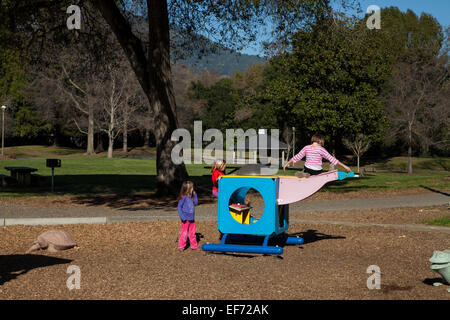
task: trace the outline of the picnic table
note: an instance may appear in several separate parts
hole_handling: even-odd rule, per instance
[[[10,171],[10,176],[16,180],[17,180],[18,184],[23,185],[27,185],[25,186],[31,185],[31,173],[37,171],[38,171],[38,169],[29,167],[5,167],[6,170]]]

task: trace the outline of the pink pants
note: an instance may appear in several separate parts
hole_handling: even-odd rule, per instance
[[[186,222],[181,221],[181,229],[179,238],[178,247],[179,249],[183,249],[186,247],[187,237],[189,237],[190,245],[191,249],[197,249],[198,245],[196,240],[195,229],[195,222],[185,221]]]
[[[213,196],[217,197],[218,199],[218,191],[214,189],[212,191]]]

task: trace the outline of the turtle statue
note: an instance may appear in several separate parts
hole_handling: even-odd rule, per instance
[[[51,252],[55,252],[72,248],[76,247],[76,244],[71,235],[64,231],[54,229],[56,230],[50,230],[43,233],[37,237],[37,239],[26,253],[29,253],[41,249],[47,249]]]
[[[433,264],[429,267],[433,270],[439,273],[443,278],[446,282],[446,283],[450,285],[450,250],[446,250],[442,251],[434,251],[432,257],[428,260]],[[432,285],[438,286],[442,284],[442,283],[437,282]],[[446,291],[450,292],[450,288]]]

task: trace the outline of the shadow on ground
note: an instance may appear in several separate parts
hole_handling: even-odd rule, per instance
[[[304,239],[304,244],[312,243],[318,241],[324,240],[339,239],[343,239],[347,238],[343,236],[327,235],[329,234],[320,233],[315,230],[309,229],[309,230],[302,232],[291,234],[288,235],[294,237],[298,236]]]
[[[435,283],[439,283],[443,285],[450,285],[450,284],[446,282],[443,278],[427,278],[422,282],[427,285],[434,286]]]
[[[157,196],[155,192],[148,192],[150,193],[134,194],[117,194],[109,195],[111,194],[101,195],[101,194],[85,196],[75,196],[70,199],[72,203],[90,206],[105,206],[116,209],[128,211],[135,211],[159,209],[176,209],[178,204],[178,197],[174,196]],[[218,200],[208,194],[208,195],[203,192],[198,192],[198,200],[199,204],[210,204],[214,203]]]
[[[449,196],[450,198],[450,193],[445,192],[435,189],[422,185],[419,186],[421,187],[432,192],[440,194],[445,196]]]
[[[55,177],[55,192],[58,194],[65,194],[72,195],[69,201],[74,204],[92,206],[105,206],[116,209],[135,211],[142,210],[172,208],[177,208],[179,192],[163,197],[156,195],[156,175],[60,175]],[[190,178],[194,183],[194,186],[199,198],[199,204],[206,204],[213,203],[217,200],[211,195],[211,176],[206,175],[204,176],[194,176]],[[49,190],[49,186],[33,187],[26,188],[15,186],[0,189],[3,192],[24,193],[22,194],[34,193],[44,195],[52,195]],[[56,200],[53,202],[63,204],[67,203],[67,199],[62,200]]]
[[[311,243],[322,240],[341,239],[345,239],[345,236],[338,236],[330,235],[319,233],[315,230],[310,229],[304,232],[294,233],[289,233],[285,235],[292,237],[301,237],[305,240],[303,244]],[[227,244],[244,245],[254,245],[261,246],[264,240],[264,236],[248,235],[230,235],[226,242]],[[252,258],[260,256],[266,256],[266,254],[254,253],[247,254],[247,253],[219,252],[210,251],[206,253],[211,254],[226,255],[243,258]],[[287,248],[295,246],[302,248],[301,245],[286,245],[283,236],[276,236],[270,238],[268,242],[268,246],[276,246],[287,247]],[[283,259],[282,255],[276,255],[274,256],[280,259]],[[220,237],[217,242],[220,243]]]
[[[0,255],[0,286],[7,282],[16,278],[24,274],[33,269],[51,266],[61,264],[69,264],[72,260],[63,259],[59,258],[42,255],[30,254],[20,255],[14,254],[12,255]]]

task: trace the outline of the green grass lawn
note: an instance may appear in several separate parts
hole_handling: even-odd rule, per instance
[[[425,157],[423,158],[413,158],[413,172],[417,170],[427,170],[446,171],[450,171],[450,158],[446,157]],[[394,157],[383,161],[379,161],[373,164],[373,166],[380,170],[396,171],[403,172],[407,172],[408,161],[408,157]]]
[[[446,216],[446,217],[439,218],[432,220],[423,220],[422,223],[425,224],[432,225],[445,226],[449,226],[450,228],[450,216]]]
[[[143,192],[154,192],[156,187],[156,160],[152,158],[117,158],[109,159],[99,156],[87,157],[83,156],[83,151],[70,149],[32,146],[30,147],[16,147],[17,155],[21,154],[30,156],[36,154],[41,156],[12,160],[0,160],[0,174],[10,175],[8,171],[3,168],[9,166],[25,166],[37,168],[40,175],[47,177],[49,183],[51,175],[51,169],[46,167],[46,158],[62,158],[62,168],[55,168],[55,191],[59,194],[85,195],[106,193],[111,194],[133,194]],[[433,169],[418,169],[411,175],[402,172],[378,171],[359,178],[338,181],[328,184],[320,191],[343,192],[366,190],[384,190],[418,188],[430,189],[446,193],[450,188],[450,172],[433,167]],[[25,188],[17,187],[0,187],[0,197],[7,197],[48,195],[49,186]],[[188,164],[187,169],[191,179],[198,185],[207,189],[211,188],[210,171],[201,164]],[[278,173],[291,175],[295,174],[296,170],[289,170],[284,173],[281,169]],[[449,158],[437,159],[428,160],[438,164],[441,159],[445,162]],[[393,163],[402,163],[403,159],[395,158]],[[143,153],[141,149],[135,152]],[[150,155],[155,150],[149,150]],[[422,159],[423,164],[427,162]],[[121,155],[118,152],[115,156]]]
[[[61,168],[55,168],[55,191],[62,193],[75,194],[109,193],[122,194],[155,191],[156,185],[156,159],[139,159],[117,158],[109,159],[96,157],[94,158],[66,158],[61,160]],[[46,158],[31,158],[33,159],[13,160],[6,160],[0,161],[0,174],[10,175],[4,167],[11,166],[26,166],[38,169],[37,173],[45,177],[50,181],[51,173],[51,169],[46,167]],[[12,187],[0,188],[0,196],[27,196],[45,194],[49,191],[49,186],[28,188]],[[190,175],[194,178],[202,178],[202,175],[210,173],[208,169],[204,169],[202,165],[188,165],[187,168]]]

